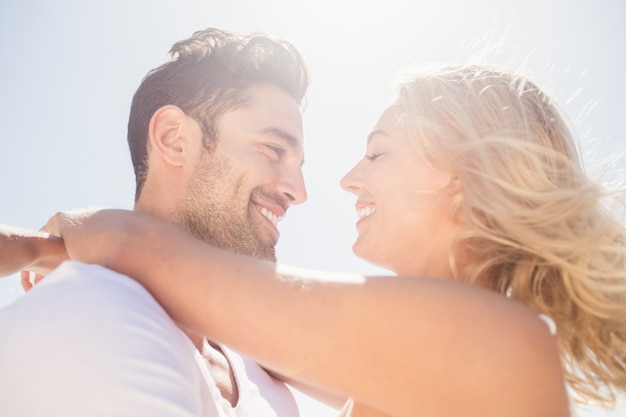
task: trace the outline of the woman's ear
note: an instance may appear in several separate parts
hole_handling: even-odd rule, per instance
[[[463,201],[462,188],[461,183],[458,177],[452,177],[450,180],[449,185],[446,187],[449,193],[450,203],[450,212],[453,219],[457,224],[465,224],[465,216],[463,210]]]
[[[173,166],[182,166],[185,162],[185,139],[183,126],[186,120],[187,116],[179,107],[172,105],[166,105],[156,110],[153,114],[149,123],[148,138],[150,148],[164,161]]]

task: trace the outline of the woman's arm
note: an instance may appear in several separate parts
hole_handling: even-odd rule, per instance
[[[150,291],[176,321],[198,332],[228,345],[270,369],[343,396],[352,396],[355,401],[395,416],[424,415],[451,416],[567,416],[568,406],[556,344],[545,325],[527,308],[497,294],[457,282],[434,279],[399,277],[321,276],[311,273],[278,273],[273,263],[235,254],[207,245],[171,225],[147,216],[120,211],[102,211],[85,220],[83,225],[59,224],[59,231],[65,239],[70,257],[90,263],[99,263],[135,278]]]
[[[32,231],[16,227],[0,224],[0,276],[7,276],[25,270],[31,271],[40,274],[44,274],[55,268],[63,261],[69,259],[62,239],[56,236],[49,235],[48,233]]]

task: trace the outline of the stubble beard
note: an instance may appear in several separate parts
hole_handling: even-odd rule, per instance
[[[275,262],[276,257],[274,248],[263,244],[258,237],[256,232],[251,214],[250,192],[246,192],[244,183],[242,179],[233,182],[229,179],[232,175],[228,161],[222,159],[218,161],[210,156],[204,156],[211,161],[203,160],[195,169],[175,213],[176,222],[188,232],[200,239],[210,244],[226,250]]]
[[[259,241],[251,225],[251,221],[248,212],[234,213],[230,209],[226,213],[216,211],[216,207],[211,208],[207,207],[202,210],[190,210],[188,206],[186,209],[180,210],[178,222],[184,229],[196,237],[212,245],[238,253],[276,262],[274,248],[264,247]]]

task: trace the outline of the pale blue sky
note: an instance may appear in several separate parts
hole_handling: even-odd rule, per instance
[[[350,245],[355,236],[354,199],[338,187],[338,180],[363,153],[365,136],[389,98],[391,79],[397,70],[411,63],[438,61],[463,61],[497,42],[500,46],[486,55],[487,60],[521,69],[556,96],[577,125],[590,172],[624,179],[625,159],[610,167],[605,159],[626,149],[623,114],[626,107],[626,59],[622,45],[626,37],[626,3],[619,0],[506,1],[334,0],[227,0],[112,0],[108,1],[58,0],[3,0],[0,4],[0,125],[2,129],[2,151],[0,155],[0,222],[37,229],[57,210],[92,205],[132,208],[134,180],[125,141],[127,117],[132,94],[147,71],[163,62],[171,44],[196,30],[210,26],[239,31],[262,31],[289,38],[301,49],[313,75],[304,117],[307,158],[305,171],[310,201],[292,209],[281,225],[280,262],[307,267],[368,273],[381,271],[352,256]],[[0,280],[0,306],[21,295],[17,277]],[[305,416],[333,415],[306,402]],[[585,413],[580,416],[609,416],[603,413]]]

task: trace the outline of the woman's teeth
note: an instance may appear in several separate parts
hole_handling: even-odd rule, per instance
[[[357,215],[359,219],[366,217],[370,215],[376,211],[376,208],[374,207],[365,207],[357,210]]]

